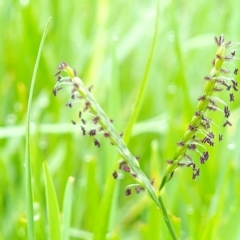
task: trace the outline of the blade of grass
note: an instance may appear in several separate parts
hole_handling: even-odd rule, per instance
[[[33,202],[33,193],[31,180],[32,176],[31,167],[30,144],[30,128],[31,110],[32,100],[35,82],[38,68],[41,54],[47,34],[48,29],[50,22],[50,18],[49,18],[45,27],[40,44],[34,68],[33,75],[31,80],[31,84],[29,94],[27,111],[26,116],[26,148],[25,153],[26,175],[26,192],[27,214],[27,219],[28,225],[27,229],[28,233],[28,239],[34,239],[34,223]]]
[[[46,198],[47,208],[47,212],[49,227],[49,239],[52,240],[57,239],[61,239],[61,231],[60,216],[59,207],[55,190],[53,182],[46,163],[45,161],[43,164],[45,182]]]
[[[159,25],[159,21],[160,13],[159,9],[160,1],[157,2],[156,11],[156,17],[155,21],[154,32],[152,40],[148,57],[145,70],[142,78],[136,100],[133,107],[133,111],[131,115],[126,128],[124,132],[124,142],[127,144],[131,135],[132,130],[133,126],[135,123],[139,114],[140,109],[144,98],[144,95],[149,77],[151,66],[156,45]]]
[[[71,218],[72,199],[73,195],[73,188],[75,179],[73,177],[69,177],[66,187],[64,195],[63,207],[62,211],[63,219],[62,237],[63,240],[65,240],[69,239],[70,224]]]

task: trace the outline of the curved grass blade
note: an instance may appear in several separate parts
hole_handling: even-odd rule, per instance
[[[62,240],[69,240],[70,228],[71,212],[72,206],[73,188],[75,179],[73,177],[69,177],[65,190],[64,197],[62,213],[62,225],[63,223],[62,230]]]
[[[55,190],[53,182],[46,163],[45,161],[43,164],[45,183],[46,196],[47,210],[47,214],[49,226],[49,238],[50,240],[61,239],[61,231],[60,214],[59,207]]]
[[[29,94],[27,111],[26,116],[26,144],[25,155],[26,177],[26,192],[27,214],[27,221],[28,225],[27,229],[28,235],[28,239],[34,239],[34,223],[33,202],[33,195],[31,179],[32,177],[31,167],[30,144],[30,128],[31,110],[32,100],[34,87],[38,68],[41,54],[47,34],[48,29],[50,22],[50,18],[49,18],[43,33],[38,52],[34,68],[33,75],[31,80],[31,84]]]

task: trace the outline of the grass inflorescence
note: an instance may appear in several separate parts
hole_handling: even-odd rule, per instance
[[[117,133],[113,125],[113,120],[108,118],[103,110],[95,100],[92,95],[91,92],[92,87],[89,88],[85,87],[82,80],[76,76],[76,72],[69,66],[64,62],[62,62],[59,67],[59,70],[56,75],[57,77],[57,82],[53,90],[53,94],[56,96],[57,92],[62,89],[62,86],[67,85],[71,85],[71,94],[70,99],[66,105],[66,106],[70,107],[77,102],[82,102],[83,109],[79,111],[80,122],[81,124],[80,126],[83,136],[87,135],[93,138],[93,142],[95,146],[99,148],[101,145],[97,137],[100,133],[105,138],[109,140],[111,145],[115,146],[118,152],[122,158],[122,160],[119,164],[119,169],[120,169],[128,173],[136,180],[138,184],[134,185],[137,193],[141,191],[145,188],[149,193],[151,197],[159,207],[159,205],[156,194],[151,182],[145,175],[140,168],[138,158],[131,153],[122,139],[123,133]],[[90,116],[90,120],[86,121],[83,116],[87,114]],[[131,189],[127,187],[126,191],[126,195],[129,195],[131,193]],[[112,173],[114,178],[117,178],[117,172]],[[62,72],[66,72],[67,76],[61,76]],[[76,121],[72,120],[72,124],[76,125]]]
[[[227,91],[229,94],[229,100],[234,102],[234,92],[238,92],[238,84],[234,77],[238,73],[238,69],[235,67],[233,71],[229,70],[225,68],[226,62],[229,62],[235,59],[236,50],[235,48],[238,43],[226,42],[222,34],[219,38],[215,37],[215,41],[218,47],[215,57],[212,63],[213,66],[209,75],[204,78],[206,82],[203,93],[198,99],[198,103],[197,108],[181,141],[177,143],[178,147],[172,159],[166,161],[169,165],[164,176],[159,190],[161,190],[165,183],[170,180],[173,175],[175,170],[180,166],[191,167],[193,171],[192,178],[193,179],[200,175],[200,170],[188,152],[195,151],[199,153],[200,164],[204,164],[210,157],[207,148],[214,146],[216,140],[221,141],[224,135],[220,134],[216,138],[211,126],[215,124],[213,119],[211,119],[207,116],[209,111],[213,112],[217,111],[221,111],[225,118],[225,122],[223,123],[223,127],[232,126],[231,122],[229,121],[230,111],[227,103],[217,96],[215,96],[217,92]]]
[[[192,179],[195,179],[200,174],[200,170],[190,154],[192,150],[199,154],[200,164],[204,164],[210,157],[207,147],[214,147],[216,139],[220,142],[224,136],[220,133],[217,139],[211,125],[215,125],[214,120],[208,117],[208,112],[220,111],[224,114],[225,120],[222,127],[233,126],[229,120],[230,112],[228,105],[219,97],[215,94],[224,90],[228,92],[230,101],[234,101],[234,92],[238,91],[238,85],[234,77],[238,72],[237,67],[232,71],[225,68],[225,63],[235,59],[236,49],[235,51],[236,43],[226,42],[222,34],[219,38],[215,37],[215,41],[218,47],[215,58],[212,63],[212,68],[209,75],[205,77],[206,83],[202,94],[198,99],[198,103],[197,108],[181,141],[177,143],[178,147],[172,159],[167,161],[168,167],[163,177],[161,184],[157,193],[153,186],[153,180],[149,180],[141,169],[137,157],[133,155],[127,147],[123,140],[123,133],[117,133],[114,127],[112,119],[108,118],[103,110],[91,94],[92,86],[88,88],[84,86],[83,81],[77,76],[76,71],[64,62],[61,63],[56,74],[57,82],[52,92],[56,96],[58,91],[62,90],[65,85],[70,85],[71,89],[70,95],[70,99],[65,106],[70,107],[77,103],[82,103],[82,108],[78,114],[82,135],[92,137],[94,145],[100,149],[101,144],[97,137],[101,135],[111,143],[111,145],[115,146],[122,159],[119,165],[119,169],[129,173],[137,183],[127,186],[125,194],[127,196],[132,194],[132,187],[138,193],[146,189],[157,206],[162,209],[166,223],[173,239],[177,239],[173,229],[163,202],[160,192],[166,182],[171,179],[175,170],[179,167],[191,167],[193,172]],[[112,175],[114,179],[118,179],[118,174],[115,170]],[[72,119],[72,125],[77,125],[76,121]],[[85,118],[86,114],[91,117]]]

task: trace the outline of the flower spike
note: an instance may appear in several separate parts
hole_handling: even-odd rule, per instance
[[[108,118],[102,108],[98,104],[95,100],[91,93],[92,86],[88,88],[84,86],[84,84],[82,80],[76,76],[76,71],[74,70],[64,62],[62,62],[59,67],[56,75],[57,81],[54,87],[53,92],[54,96],[56,96],[59,90],[63,89],[64,85],[70,85],[72,88],[71,92],[70,99],[65,106],[72,107],[76,103],[83,102],[83,109],[77,113],[80,120],[80,127],[83,136],[88,136],[93,138],[93,144],[99,149],[101,145],[97,137],[100,135],[109,140],[110,143],[115,146],[123,160],[120,165],[120,169],[130,174],[137,183],[134,187],[136,192],[138,193],[146,189],[150,196],[159,208],[161,207],[158,198],[157,194],[155,190],[152,185],[152,181],[148,179],[140,168],[138,160],[129,150],[124,142],[122,137],[124,133],[117,133],[113,125],[113,120]],[[126,189],[125,195],[131,195],[131,189],[130,187]],[[91,117],[90,121],[88,121],[83,118],[88,113]],[[118,175],[116,171],[113,174],[113,178],[117,179]],[[76,126],[77,122],[72,120],[72,123]]]
[[[193,179],[200,175],[200,171],[190,157],[186,153],[188,150],[200,152],[200,163],[203,164],[209,159],[209,155],[208,151],[201,152],[198,147],[203,145],[196,144],[200,140],[202,144],[212,146],[214,146],[214,135],[211,129],[211,125],[212,121],[206,117],[208,111],[222,111],[226,120],[223,124],[223,127],[232,125],[228,119],[230,115],[230,111],[225,102],[218,98],[213,96],[214,92],[219,92],[225,89],[229,91],[233,90],[238,92],[238,86],[236,80],[230,77],[221,76],[224,74],[237,75],[239,69],[235,68],[233,72],[223,67],[224,63],[227,61],[231,61],[235,56],[235,51],[228,52],[227,48],[231,48],[232,44],[231,42],[225,42],[223,34],[219,38],[215,37],[215,41],[218,46],[212,68],[209,75],[205,79],[206,81],[203,93],[198,99],[197,110],[192,118],[188,128],[185,133],[182,140],[178,144],[178,146],[173,158],[167,161],[168,165],[160,186],[159,191],[162,189],[166,182],[171,179],[175,170],[180,166],[185,166],[192,167],[193,171]],[[230,101],[234,101],[234,96],[232,92],[230,94]],[[223,139],[223,135],[219,135],[219,142]],[[223,110],[218,105],[220,103],[224,105]],[[199,137],[202,135],[203,133],[203,137]]]

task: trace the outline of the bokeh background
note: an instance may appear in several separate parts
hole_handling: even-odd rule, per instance
[[[0,196],[0,239],[27,239],[25,176],[25,130],[27,101],[33,69],[42,33],[48,18],[52,17],[49,31],[42,54],[35,87],[32,110],[32,121],[31,149],[34,199],[35,233],[36,239],[47,239],[48,229],[43,171],[42,163],[46,160],[53,180],[61,210],[64,192],[67,180],[71,176],[75,179],[72,208],[70,239],[92,239],[97,225],[104,221],[108,226],[105,238],[130,240],[149,239],[171,239],[160,212],[145,192],[125,197],[125,187],[134,182],[127,174],[115,182],[111,197],[111,205],[105,206],[110,211],[104,215],[99,214],[106,192],[109,194],[107,182],[114,181],[111,175],[116,168],[117,155],[115,149],[105,140],[101,139],[101,149],[94,147],[91,139],[82,136],[80,128],[71,124],[71,119],[77,119],[78,105],[71,109],[64,106],[69,97],[67,91],[63,91],[55,98],[51,92],[55,83],[54,75],[60,62],[65,61],[74,68],[87,85],[94,85],[93,94],[110,118],[114,119],[114,125],[119,132],[124,131],[130,115],[146,65],[154,30],[157,0],[133,0],[129,1],[89,0],[68,1],[26,0],[0,0],[0,26],[1,30],[0,47]],[[216,1],[182,1],[160,0],[160,11],[157,43],[143,103],[128,145],[133,154],[140,156],[140,164],[147,176],[155,178],[155,183],[157,187],[166,167],[166,161],[171,158],[188,125],[204,86],[204,77],[209,74],[216,49],[214,37],[224,33],[226,40],[240,41],[239,23],[240,2],[236,0]],[[179,169],[172,180],[165,186],[163,197],[177,233],[181,239],[240,239],[240,190],[239,138],[240,134],[240,98],[237,92],[234,102],[230,103],[232,127],[222,128],[223,117],[221,113],[211,114],[218,127],[215,128],[216,134],[223,133],[223,140],[210,149],[210,160],[200,168],[200,177],[193,181],[191,169],[183,168]],[[222,93],[222,99],[228,102],[228,94]],[[200,166],[197,154],[192,157]],[[236,66],[240,66],[240,61],[235,61]]]

